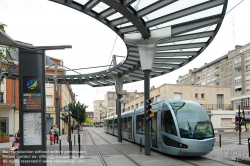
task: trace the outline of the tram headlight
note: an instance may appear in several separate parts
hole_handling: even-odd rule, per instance
[[[179,146],[180,148],[187,149],[189,147],[187,145],[180,143]]]

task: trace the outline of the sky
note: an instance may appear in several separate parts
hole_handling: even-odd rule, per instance
[[[63,65],[71,69],[85,68],[110,65],[111,55],[126,56],[126,46],[120,37],[110,29],[98,21],[84,14],[72,9],[56,3],[46,0],[0,0],[0,22],[7,24],[6,33],[15,40],[33,44],[35,46],[71,45],[72,49],[59,50],[55,51],[46,51],[46,55],[63,60]],[[150,86],[157,87],[166,83],[175,84],[178,77],[187,74],[189,69],[198,68],[226,54],[235,48],[235,45],[245,45],[250,43],[250,23],[247,18],[250,4],[250,0],[229,0],[226,15],[219,31],[210,45],[195,59],[188,64],[181,68],[165,75],[150,79]],[[104,96],[107,91],[116,91],[114,86],[95,88],[85,85],[72,85],[73,92],[77,95],[76,100],[88,106],[87,111],[93,111],[93,100],[103,100]],[[134,83],[124,84],[123,89],[129,91],[136,91],[143,92],[144,88],[144,81],[139,81]],[[81,70],[76,71],[83,74],[98,72],[106,69],[106,67],[100,67]],[[242,1],[239,5],[232,10],[231,9]],[[122,58],[118,58],[118,62],[122,60]],[[69,71],[68,74],[76,74]]]

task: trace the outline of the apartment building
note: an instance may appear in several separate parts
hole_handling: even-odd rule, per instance
[[[193,69],[194,70],[189,70],[189,73],[179,77],[178,81],[177,79],[177,84],[182,85],[191,85],[206,86],[231,87],[231,101],[234,105],[235,110],[239,105],[245,109],[250,109],[250,68],[250,42],[249,44],[242,46],[237,45],[234,50],[230,51],[225,55],[207,64],[204,64],[202,67]]]
[[[1,79],[1,86],[0,91],[1,89],[0,112],[0,123],[1,129],[7,134],[12,135],[19,130],[19,80],[12,79],[6,78]],[[46,130],[50,131],[50,127],[56,123],[55,115],[56,97],[55,85],[46,81]],[[59,99],[59,109],[62,115],[63,111],[63,107],[71,102],[74,102],[74,94],[71,89],[70,85],[60,85],[58,89],[60,94]],[[18,57],[18,53],[17,49],[9,51],[5,51],[5,56],[12,62],[12,68],[14,67],[18,70],[18,63],[17,61]],[[68,131],[67,126],[63,121],[60,121],[60,130],[64,129],[64,131]],[[46,69],[46,74],[55,74],[54,66]],[[62,60],[50,57],[52,61],[62,66]],[[63,68],[58,67],[58,75],[64,74],[65,72]],[[5,68],[10,68],[9,63],[8,65],[4,60],[1,65],[1,66]]]
[[[104,100],[94,100],[94,122],[103,122],[103,118],[104,119],[107,117],[116,115],[116,102],[117,96],[116,92],[108,91],[104,96]],[[126,104],[135,99],[140,97],[144,95],[144,93],[135,91],[136,92],[129,92],[124,90],[122,93],[121,102],[121,111],[124,112]]]
[[[169,99],[175,99],[190,100],[201,104],[205,109],[210,117],[215,129],[227,128],[231,128],[233,126],[233,122],[235,115],[235,111],[234,111],[230,100],[231,98],[231,88],[226,87],[210,86],[204,88],[203,86],[193,85],[194,86],[186,85],[168,84],[164,84],[157,88],[152,87],[150,91],[150,98],[153,103],[164,100]],[[133,110],[139,107],[144,107],[144,96],[142,96],[126,104],[126,110]]]

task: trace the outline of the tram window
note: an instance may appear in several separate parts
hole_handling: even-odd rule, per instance
[[[162,111],[161,114],[161,123],[162,129],[161,129],[162,131],[173,135],[177,135],[175,124],[171,113],[170,110],[165,110],[167,111]]]
[[[117,119],[115,119],[114,122],[114,127],[113,125],[115,131],[116,129],[117,131]]]
[[[127,132],[127,118],[123,118],[123,125],[122,130],[125,132]]]
[[[130,132],[131,130],[131,125],[132,117],[128,117],[127,122],[127,131]]]
[[[140,115],[137,115],[136,122],[136,133],[139,134],[144,134],[144,114]]]
[[[112,128],[112,121],[110,120],[108,120],[108,128]]]

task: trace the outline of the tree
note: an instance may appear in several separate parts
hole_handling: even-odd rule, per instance
[[[72,114],[72,118],[79,120],[78,119],[78,110],[80,110],[80,123],[81,125],[84,121],[85,122],[87,116],[86,115],[86,108],[88,108],[88,106],[87,106],[83,104],[82,105],[79,101],[76,103],[69,103],[68,105]]]
[[[86,118],[85,123],[88,125],[93,125],[93,121],[88,118]]]

